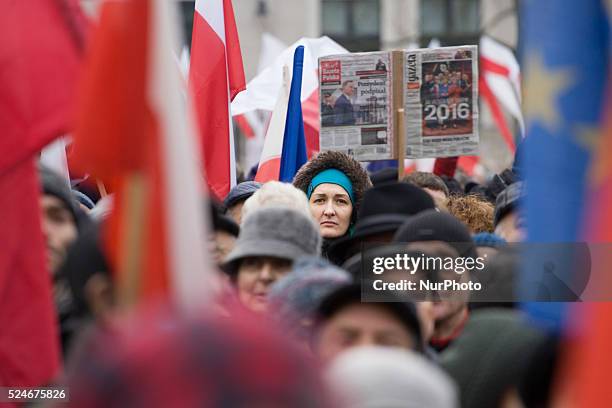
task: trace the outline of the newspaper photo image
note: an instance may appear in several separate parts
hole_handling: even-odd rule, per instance
[[[360,160],[379,160],[391,158],[392,151],[391,142],[391,124],[389,120],[391,107],[390,82],[390,54],[386,52],[377,52],[373,53],[358,53],[324,57],[319,60],[320,90],[320,144],[322,150],[335,150],[342,151]]]
[[[405,77],[406,133],[406,157],[440,157],[478,154],[478,87],[477,48],[473,46],[415,50],[406,52]]]

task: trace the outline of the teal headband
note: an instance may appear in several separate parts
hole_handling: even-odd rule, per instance
[[[321,184],[327,183],[339,185],[341,187],[347,192],[352,203],[354,204],[353,188],[352,183],[348,177],[341,171],[337,169],[327,169],[319,173],[312,179],[307,191],[307,196],[309,200],[315,188]]]

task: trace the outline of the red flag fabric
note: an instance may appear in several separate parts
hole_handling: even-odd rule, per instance
[[[456,170],[459,157],[446,157],[444,158],[436,158],[434,166],[433,173],[439,176],[443,176],[444,175],[450,178],[453,178]]]
[[[178,68],[172,61],[172,48],[177,32],[177,22],[171,18],[174,4],[165,0],[126,0],[121,2],[109,1],[102,6],[99,27],[93,35],[90,56],[85,67],[79,103],[73,153],[75,166],[105,180],[115,192],[114,207],[105,236],[106,247],[115,274],[121,304],[125,307],[148,301],[175,300],[180,304],[196,303],[204,299],[214,280],[207,273],[204,252],[203,198],[201,194],[195,132],[184,106],[181,91],[182,80]]]
[[[0,36],[2,43],[0,50],[0,164],[0,212],[6,215],[0,235],[0,319],[2,326],[0,333],[0,386],[38,386],[49,382],[58,372],[60,365],[58,330],[50,289],[51,284],[46,263],[46,250],[42,234],[39,201],[40,192],[34,158],[37,152],[54,138],[63,134],[70,128],[75,80],[78,71],[86,21],[75,0],[7,0],[0,5]]]
[[[34,159],[30,158],[4,172],[0,178],[0,207],[0,212],[8,216],[4,217],[0,238],[2,249],[0,253],[0,319],[2,326],[0,333],[0,386],[39,386],[48,382],[57,374],[60,366],[59,337],[50,288],[50,276],[46,264],[46,249],[41,231],[40,208],[39,199],[40,191]]]
[[[0,139],[0,173],[31,157],[51,140],[69,130],[69,121],[73,108],[74,87],[79,65],[80,57],[78,40],[82,41],[83,17],[76,8],[73,0],[34,0],[24,1],[11,0],[3,1],[0,7],[0,35],[2,39],[0,50],[0,128],[2,132]]]
[[[151,182],[150,175],[157,172],[155,165],[159,160],[157,153],[159,145],[157,124],[146,101],[146,84],[148,80],[147,61],[150,51],[148,45],[149,2],[145,0],[107,2],[101,7],[99,28],[93,33],[90,56],[86,63],[79,104],[73,156],[75,166],[103,180],[116,194],[113,213],[109,221],[106,238],[108,254],[115,272],[123,273],[128,258],[136,270],[133,279],[137,279],[141,267],[148,269],[148,277],[145,281],[146,288],[132,292],[123,286],[127,277],[119,276],[119,286],[123,291],[129,291],[130,302],[149,293],[155,293],[160,296],[167,296],[166,266],[167,255],[158,238],[161,234],[159,201],[150,199],[162,193],[160,184]],[[139,200],[145,200],[153,206],[149,211],[138,210],[142,218],[135,218],[135,212],[128,208],[130,197],[135,194]],[[141,244],[130,249],[130,254],[125,249],[132,241]],[[143,224],[149,226],[146,235],[141,232]],[[147,185],[134,186],[140,182]]]
[[[235,183],[235,166],[233,132],[231,126],[230,102],[238,92],[245,89],[246,85],[237,31],[231,1],[227,0],[196,0],[195,7],[189,80],[193,95],[199,127],[204,168],[210,190],[219,199],[223,199]]]

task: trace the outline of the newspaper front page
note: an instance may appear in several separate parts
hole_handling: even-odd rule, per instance
[[[320,151],[330,150],[341,151],[360,161],[381,160],[393,158],[393,137],[391,81],[391,57],[389,52],[374,52],[339,55],[322,57],[319,61],[320,91]]]
[[[441,157],[469,155],[477,155],[479,142],[478,127],[478,87],[477,46],[461,46],[405,51],[404,80],[406,151],[406,158]]]

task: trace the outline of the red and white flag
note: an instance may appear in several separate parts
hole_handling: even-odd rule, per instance
[[[524,134],[524,126],[521,108],[520,67],[511,49],[487,36],[482,36],[480,43],[480,67],[481,73],[479,85],[482,97],[489,107],[502,136],[511,150],[515,150],[513,135],[501,109],[500,105],[518,121],[522,134]]]
[[[196,0],[194,18],[189,79],[196,110],[199,127],[203,163],[210,190],[221,201],[236,182],[236,173],[233,130],[231,120],[231,102],[238,93],[245,89],[245,79],[237,29],[232,8],[231,0]]]
[[[279,176],[284,137],[289,99],[291,81],[289,69],[286,65],[283,69],[283,81],[277,98],[276,105],[272,114],[265,138],[257,172],[255,177],[255,181],[264,183],[268,181],[278,180]]]
[[[328,37],[324,36],[319,38],[302,38],[283,51],[271,64],[248,83],[247,90],[239,95],[232,104],[232,114],[239,115],[254,110],[260,110],[271,111],[275,110],[279,93],[283,83],[283,66],[293,67],[294,50],[300,45],[304,46],[304,61],[301,96],[302,108],[307,151],[309,157],[319,150],[319,114],[320,106],[319,101],[318,58],[328,55],[348,53],[348,51]]]
[[[242,160],[245,170],[248,170],[259,163],[266,133],[271,117],[271,112],[264,110],[258,109],[248,111],[243,114],[233,116],[235,122],[245,137],[244,144],[244,153]],[[287,45],[274,36],[268,33],[263,33],[261,39],[261,48],[258,62],[257,75],[258,75],[274,62],[276,58],[287,48]],[[247,83],[247,90],[249,86]]]
[[[181,306],[189,307],[201,303],[215,286],[216,281],[205,253],[206,245],[203,190],[194,120],[189,113],[183,97],[184,81],[172,55],[178,45],[178,22],[173,3],[166,0],[109,0],[103,4],[98,28],[94,34],[90,55],[83,77],[73,156],[77,167],[104,181],[115,194],[114,208],[105,231],[105,244],[114,271],[120,298],[125,306],[148,301],[169,299]]]

